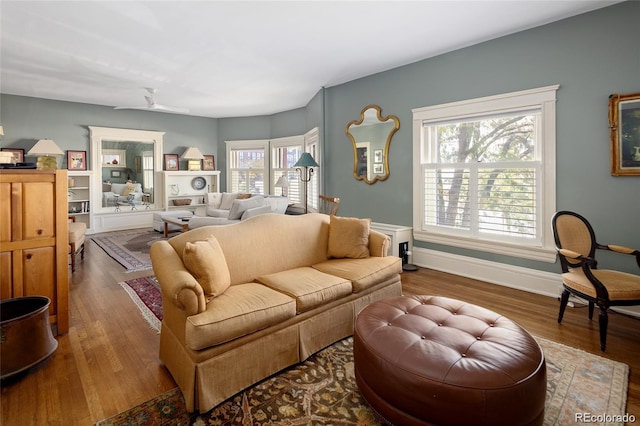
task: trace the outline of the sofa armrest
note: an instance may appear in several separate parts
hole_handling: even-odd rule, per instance
[[[371,257],[386,257],[390,246],[390,237],[386,235],[374,230],[370,230],[369,239],[369,249]]]
[[[150,254],[154,273],[160,284],[163,298],[171,301],[174,306],[181,310],[185,311],[186,316],[194,315],[206,311],[206,299],[202,288],[190,272],[185,268],[184,264],[172,246],[165,240],[155,242],[151,247]],[[167,309],[169,304],[163,303],[163,308]]]

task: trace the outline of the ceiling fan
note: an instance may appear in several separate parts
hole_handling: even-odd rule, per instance
[[[169,106],[156,103],[154,96],[158,89],[145,87],[145,90],[150,94],[145,96],[147,102],[147,106],[135,106],[131,107],[127,106],[117,106],[113,109],[128,109],[143,110],[163,112],[172,113],[189,113],[189,109],[180,107]]]

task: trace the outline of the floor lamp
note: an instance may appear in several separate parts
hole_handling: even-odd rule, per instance
[[[300,176],[301,181],[304,182],[305,192],[305,214],[308,213],[308,190],[307,192],[308,183],[311,179],[314,172],[313,168],[319,166],[309,152],[304,152],[299,159],[294,165]],[[302,172],[304,167],[304,173]]]

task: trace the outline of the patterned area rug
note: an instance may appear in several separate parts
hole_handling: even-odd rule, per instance
[[[359,392],[354,378],[353,339],[348,338],[319,352],[304,362],[283,371],[238,394],[207,413],[190,415],[186,410],[182,394],[177,387],[140,405],[97,423],[98,426],[203,425],[308,425],[331,424],[354,425],[378,425],[383,424],[369,407]],[[536,338],[545,353],[548,377],[544,425],[562,425],[575,423],[575,413],[623,415],[625,410],[629,370],[627,365],[540,338]]]
[[[162,301],[161,297],[160,286],[155,276],[147,276],[125,281],[119,283],[138,307],[143,317],[155,331],[159,333],[162,319]]]
[[[151,268],[151,262],[149,254],[150,247],[154,242],[163,238],[163,234],[147,230],[136,230],[130,231],[97,234],[90,239],[107,253],[111,257],[119,263],[129,271],[135,271],[149,269]]]

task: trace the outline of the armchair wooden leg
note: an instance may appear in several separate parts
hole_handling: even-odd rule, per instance
[[[604,352],[606,348],[606,340],[608,324],[608,319],[607,308],[603,306],[599,306],[600,309],[599,314],[599,325],[600,339],[601,351]]]
[[[561,295],[559,315],[558,316],[558,323],[561,323],[566,307],[567,306],[570,294],[568,290],[565,289]]]
[[[71,262],[71,266],[72,272],[75,272],[76,251],[75,243],[71,243],[70,246]]]

